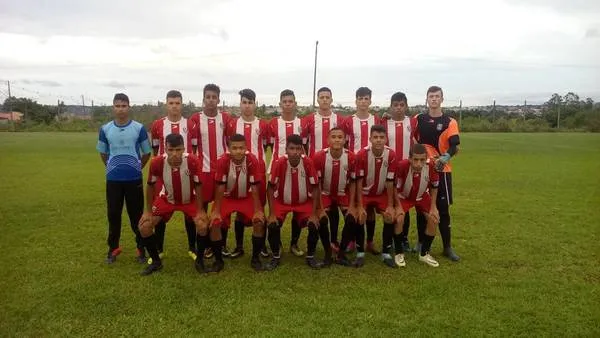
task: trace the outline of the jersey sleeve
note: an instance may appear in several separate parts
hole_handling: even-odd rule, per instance
[[[315,167],[313,162],[310,158],[306,157],[304,159],[306,174],[311,185],[317,185],[319,181]]]
[[[137,142],[142,154],[146,155],[150,153],[152,149],[151,148],[147,132],[144,126],[142,124],[138,137]]]
[[[152,148],[158,148],[160,144],[159,120],[155,120],[152,124],[150,129],[150,133],[151,143]]]
[[[259,166],[259,163],[257,157],[252,154],[248,152],[246,156],[247,156],[247,164],[248,176],[250,184],[256,184],[260,182],[261,181],[257,179],[260,177],[258,170]]]
[[[365,176],[366,167],[366,157],[367,153],[366,150],[362,149],[357,153],[355,158],[356,172],[356,176],[357,178],[361,178]]]
[[[221,156],[217,161],[216,166],[215,181],[219,183],[223,184],[227,183],[228,169],[228,165],[229,159],[225,156]]]
[[[390,149],[389,151],[388,166],[387,174],[386,179],[389,180],[393,180],[395,176],[396,168],[397,166],[396,155],[394,151]]]
[[[269,183],[273,185],[277,185],[279,183],[280,177],[280,164],[285,158],[286,157],[281,157],[278,159],[273,161],[272,164],[271,170]]]
[[[156,157],[151,160],[147,182],[147,184],[153,184],[157,182],[162,175],[162,165],[163,157]]]
[[[325,153],[322,151],[318,151],[320,152],[315,153],[312,158],[314,167],[316,171],[318,178],[322,178],[324,175],[323,171],[324,169],[324,157]]]
[[[433,161],[428,161],[429,171],[430,183],[429,181],[430,188],[438,188],[439,184],[439,173],[435,170],[434,166]]]
[[[103,127],[102,126],[99,130],[98,142],[96,147],[97,151],[103,154],[108,154],[109,152],[109,143],[105,132]]]
[[[355,180],[357,178],[356,169],[356,157],[353,152],[348,151],[348,179],[353,180]]]

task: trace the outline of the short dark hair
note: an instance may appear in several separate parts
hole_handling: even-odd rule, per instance
[[[113,105],[115,101],[123,101],[127,103],[129,105],[130,103],[129,98],[126,94],[122,93],[116,93],[114,96],[113,101]]]
[[[249,100],[254,102],[256,99],[256,94],[253,90],[249,89],[244,89],[240,91],[239,92],[240,98],[245,98]]]
[[[395,102],[403,102],[407,103],[407,99],[406,95],[402,92],[395,92],[391,97],[391,104],[393,104]]]
[[[331,96],[332,92],[328,87],[321,87],[317,92],[317,96],[322,92],[329,92]]]
[[[176,147],[184,144],[184,140],[182,135],[173,133],[168,135],[167,136],[165,139],[165,143],[172,147]]]
[[[293,91],[289,89],[284,89],[280,94],[280,101],[283,97],[288,96],[292,96],[295,100],[295,95]]]
[[[331,128],[328,133],[328,135],[332,133],[334,131],[341,131],[345,136],[345,131],[340,127],[336,127],[338,126]]]
[[[425,146],[423,144],[415,143],[410,149],[409,153],[409,157],[411,157],[416,154],[417,155],[423,154],[427,154],[427,150]]]
[[[361,87],[356,90],[356,98],[367,96],[368,96],[370,99],[372,95],[372,91],[367,87]]]
[[[298,145],[302,146],[303,145],[303,141],[301,136],[297,134],[292,134],[288,136],[286,140],[286,147],[290,145],[290,144],[294,145]]]
[[[169,90],[166,95],[166,99],[173,98],[178,98],[182,99],[182,95],[180,91],[174,90]]]
[[[370,130],[370,133],[376,132],[383,133],[387,135],[387,133],[386,128],[382,125],[373,125]]]
[[[437,86],[430,86],[427,91],[426,95],[428,95],[430,93],[439,92],[437,91],[441,92],[442,98],[443,96],[443,91],[441,87]]]
[[[209,91],[216,92],[218,97],[220,97],[220,90],[219,86],[216,85],[211,83],[204,86],[203,91],[203,96],[205,96],[207,91]]]
[[[246,140],[245,136],[241,134],[233,134],[229,139],[229,143],[236,142],[245,142]]]

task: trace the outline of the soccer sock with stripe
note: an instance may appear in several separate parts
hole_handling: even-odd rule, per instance
[[[161,260],[159,256],[158,251],[156,247],[156,236],[153,234],[150,236],[142,239],[143,242],[149,255],[152,259],[153,260],[153,264],[160,264]]]
[[[382,253],[387,254],[391,254],[392,252],[392,244],[394,236],[394,224],[392,223],[384,223],[382,234],[382,242],[383,244]]]
[[[424,242],[422,243],[421,250],[421,256],[423,256],[427,254],[430,250],[431,246],[435,236],[431,236],[426,234],[424,236]]]

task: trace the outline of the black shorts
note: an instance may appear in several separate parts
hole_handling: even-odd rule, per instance
[[[452,186],[452,177],[450,172],[439,172],[439,184],[438,189],[437,200],[438,210],[440,204],[445,205],[453,205]]]

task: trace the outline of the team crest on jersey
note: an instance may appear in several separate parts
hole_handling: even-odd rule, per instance
[[[410,134],[411,130],[411,126],[409,125],[407,125],[406,129]]]
[[[181,130],[183,130],[183,133],[187,133],[187,128],[185,127]]]
[[[436,127],[437,131],[441,131],[443,127],[443,124],[439,123]]]
[[[344,165],[342,168],[343,170],[347,172],[348,170],[348,165]]]
[[[190,172],[189,169],[186,169],[184,172],[184,173],[186,176],[190,176]]]
[[[387,160],[382,162],[384,163],[382,164],[384,167],[388,167],[388,161]]]

